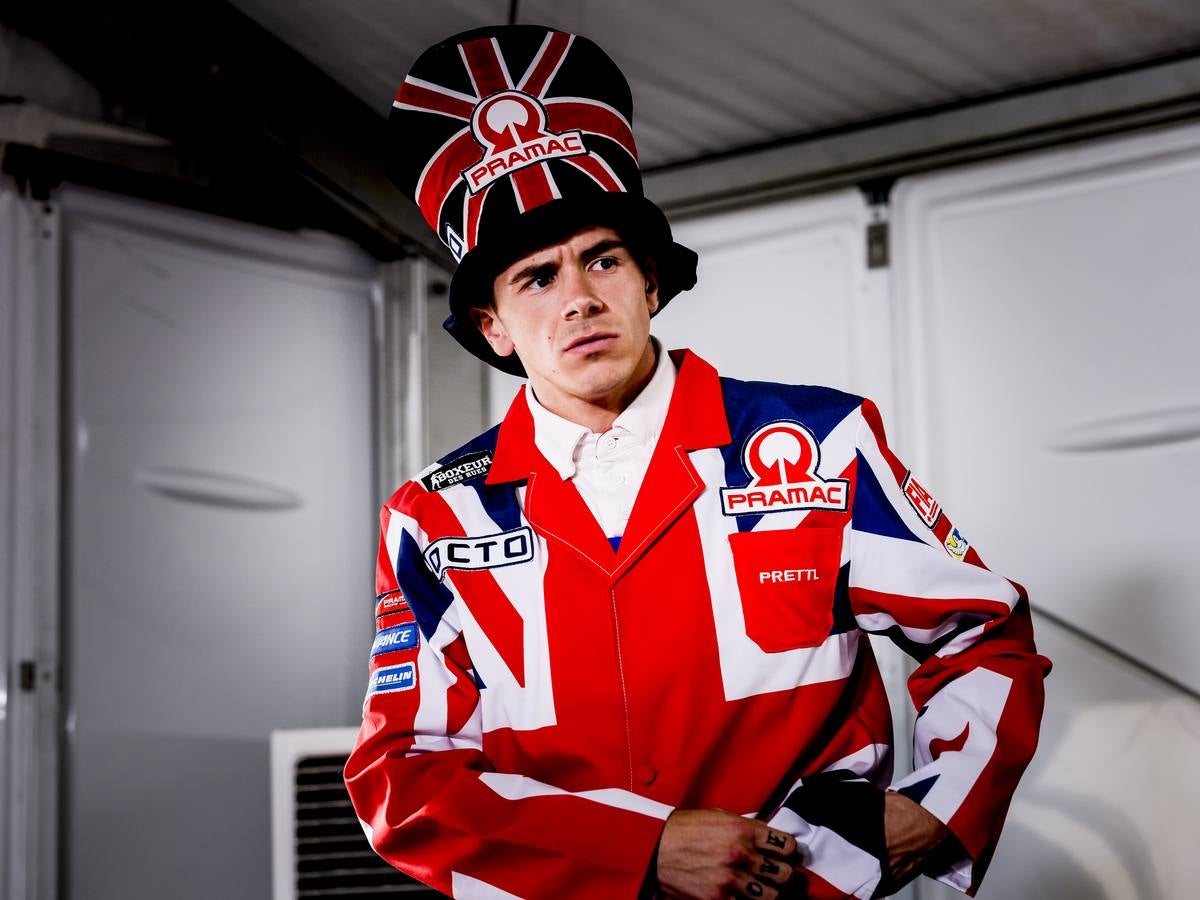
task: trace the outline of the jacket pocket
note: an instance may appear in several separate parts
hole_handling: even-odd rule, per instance
[[[804,527],[800,528],[730,534],[730,542],[747,634],[765,653],[819,646],[832,631],[834,598],[840,565],[843,528]]]

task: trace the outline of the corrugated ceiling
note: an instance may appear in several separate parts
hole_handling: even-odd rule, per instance
[[[590,36],[616,60],[631,81],[635,102],[634,129],[645,169],[808,133],[1200,49],[1200,1],[1188,0],[779,0],[646,0],[521,0],[518,21],[543,23]],[[384,115],[410,64],[425,47],[455,32],[507,20],[509,0],[401,0],[232,0],[236,5]]]

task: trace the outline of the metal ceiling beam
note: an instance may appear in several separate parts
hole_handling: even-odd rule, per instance
[[[1095,75],[1025,88],[988,98],[927,109],[648,171],[644,180],[646,193],[669,213],[685,216],[895,178],[1012,153],[1200,117],[1200,52]]]
[[[215,210],[258,220],[274,215],[281,225],[319,227],[327,223],[302,221],[314,208],[339,221],[370,250],[387,259],[417,252],[447,265],[451,258],[416,210],[387,179],[382,162],[386,110],[374,110],[232,6],[219,0],[177,0],[167,3],[138,0],[40,0],[36,3],[4,4],[0,18],[20,32],[41,41],[102,92],[108,124],[143,130],[169,139],[168,148],[133,147],[109,141],[50,136],[38,156],[39,164],[63,169],[93,183],[114,172],[141,195],[158,192],[160,198],[203,206],[206,196]]]

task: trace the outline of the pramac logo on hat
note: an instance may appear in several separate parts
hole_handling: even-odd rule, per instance
[[[761,427],[748,439],[743,452],[743,462],[752,479],[747,488],[721,488],[722,509],[727,516],[789,510],[819,509],[843,511],[847,509],[848,479],[825,479],[816,474],[820,458],[819,445],[809,428],[794,422],[776,420]]]
[[[470,167],[462,174],[470,194],[475,194],[499,178],[543,161],[586,154],[582,134],[577,130],[560,134],[548,133],[546,109],[536,99],[520,91],[512,90],[492,95],[476,107],[471,123],[472,132],[485,152],[478,165]]]

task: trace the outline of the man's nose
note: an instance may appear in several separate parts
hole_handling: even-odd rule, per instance
[[[565,267],[560,276],[564,299],[562,313],[565,319],[584,318],[596,314],[603,308],[603,302],[597,295],[591,282],[582,267]]]

